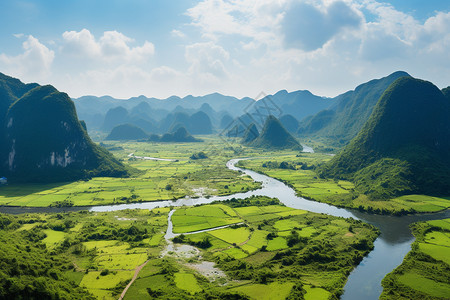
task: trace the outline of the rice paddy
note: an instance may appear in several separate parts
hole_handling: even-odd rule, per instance
[[[157,144],[141,142],[127,143],[109,142],[105,145],[114,149],[112,153],[121,161],[140,171],[140,173],[130,178],[120,178],[98,177],[85,181],[66,182],[47,184],[12,184],[0,187],[0,205],[39,207],[45,207],[54,205],[87,206],[176,199],[188,196],[195,197],[213,195],[226,195],[258,188],[260,184],[255,182],[249,177],[230,170],[225,165],[226,161],[234,155],[233,151],[224,149],[229,145],[214,137],[215,148],[214,152],[208,153],[210,158],[205,160],[196,161],[189,158],[192,153],[205,150],[211,144],[199,143],[175,144]],[[129,157],[130,152],[140,156],[174,159],[175,161],[141,160]]]
[[[431,221],[413,224],[412,228],[416,239],[412,246],[412,250],[406,257],[401,265],[392,272],[386,276],[382,283],[384,288],[381,299],[393,299],[390,297],[414,299],[422,298],[431,299],[446,299],[450,294],[450,283],[448,279],[448,271],[450,268],[450,219],[445,219],[441,220]]]

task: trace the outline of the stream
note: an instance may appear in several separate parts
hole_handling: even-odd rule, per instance
[[[87,210],[101,212],[129,209],[152,209],[157,207],[180,206],[189,206],[227,200],[232,198],[243,199],[253,196],[265,196],[277,198],[285,205],[292,208],[305,210],[317,213],[322,213],[339,217],[359,219],[378,227],[381,233],[374,243],[375,247],[352,272],[349,277],[341,299],[378,299],[382,291],[381,280],[401,263],[404,257],[410,250],[414,238],[408,226],[414,222],[439,219],[450,218],[450,210],[437,213],[412,215],[399,217],[382,215],[375,215],[364,213],[351,209],[345,209],[318,202],[305,199],[296,195],[293,189],[280,181],[265,175],[249,170],[236,167],[237,162],[243,159],[232,159],[226,163],[229,169],[243,172],[254,180],[262,183],[262,187],[257,190],[225,196],[218,196],[194,198],[184,198],[173,201],[159,201],[129,204],[87,207],[53,208],[44,208],[0,207],[0,212],[13,214],[22,213],[57,212]]]

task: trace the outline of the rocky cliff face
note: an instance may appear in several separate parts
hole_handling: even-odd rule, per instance
[[[127,172],[124,166],[120,163],[109,153],[92,142],[77,117],[74,104],[67,94],[58,91],[53,87],[48,85],[35,87],[17,100],[10,106],[4,118],[3,129],[3,144],[2,172],[13,181],[28,182],[43,182],[73,180],[95,176],[125,176]]]

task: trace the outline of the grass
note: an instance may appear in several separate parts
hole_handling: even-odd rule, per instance
[[[408,208],[411,208],[418,212],[434,212],[444,210],[450,207],[450,198],[442,198],[423,195],[407,195],[403,196],[390,200],[397,203],[403,205]]]
[[[277,237],[273,239],[268,241],[267,250],[269,251],[273,251],[277,250],[284,249],[288,248],[288,246],[285,238],[281,237]]]
[[[18,231],[22,231],[25,230],[25,231],[33,229],[34,227],[38,225],[38,223],[32,223],[30,224],[23,224],[18,230]]]
[[[94,289],[108,289],[113,288],[122,281],[129,280],[133,277],[134,271],[118,271],[104,276],[100,275],[101,271],[91,271],[84,275],[80,285],[85,287],[89,289],[89,290]]]
[[[162,234],[155,234],[149,241],[149,245],[153,247],[155,247],[159,245],[164,235]]]
[[[80,285],[85,287],[89,289],[107,289],[115,287],[120,281],[127,280],[131,279],[135,271],[120,271],[103,276],[101,276],[99,271],[92,271],[84,275]]]
[[[264,284],[250,284],[235,288],[233,290],[240,292],[246,295],[252,299],[271,300],[286,299],[290,292],[294,284],[289,282],[283,283],[274,282],[266,285]]]
[[[65,274],[68,279],[72,281],[77,285],[81,285],[80,284],[83,278],[84,274],[80,272],[76,272],[75,270],[70,270],[72,271],[66,271]]]
[[[116,299],[132,277],[136,267],[149,260],[128,292],[126,299],[148,299],[152,298],[171,299],[202,299],[206,298],[219,299],[234,297],[239,288],[246,293],[253,293],[252,289],[258,289],[257,294],[248,296],[257,298],[260,292],[266,297],[297,297],[302,290],[301,285],[310,285],[327,290],[334,296],[339,295],[349,272],[354,268],[356,259],[368,251],[352,249],[352,244],[363,238],[373,241],[377,235],[373,228],[360,222],[321,215],[276,205],[276,200],[265,197],[257,197],[247,199],[193,207],[178,207],[180,224],[175,219],[175,226],[209,226],[226,223],[230,220],[246,224],[201,233],[185,235],[185,243],[195,243],[209,240],[211,246],[206,249],[200,249],[199,255],[192,258],[160,256],[165,244],[163,236],[167,228],[167,218],[170,208],[159,208],[151,210],[127,210],[111,212],[80,212],[53,214],[26,214],[7,217],[16,220],[10,226],[15,234],[24,236],[32,233],[37,240],[47,232],[48,237],[44,241],[53,253],[67,259],[64,266],[75,266],[75,271],[64,269],[65,279],[86,288],[98,298]],[[202,260],[213,262],[228,275],[211,282],[195,273],[186,263],[195,263]],[[20,224],[39,224],[32,229],[20,230]],[[354,235],[346,236],[351,223],[354,229]],[[292,241],[292,246],[287,248],[287,240]],[[51,229],[57,227],[63,231],[55,231]]]
[[[429,255],[435,259],[438,260],[445,262],[446,264],[450,264],[450,247],[427,243],[419,243],[418,246],[420,251],[428,255]],[[435,244],[439,241],[434,241]]]
[[[330,292],[321,288],[314,287],[307,285],[305,285],[304,288],[306,292],[305,296],[304,294],[304,299],[307,300],[326,300],[330,298],[331,294]]]
[[[42,240],[47,246],[51,248],[57,246],[55,245],[63,241],[66,235],[64,232],[48,229],[42,231],[46,234],[46,238],[45,238]]]
[[[179,272],[174,274],[174,278],[176,286],[181,289],[187,291],[192,294],[202,291],[202,290],[198,284],[196,279],[194,275],[190,273],[187,273]]]
[[[276,229],[279,231],[284,231],[291,230],[297,227],[297,228],[301,226],[296,220],[288,219],[283,219],[285,220],[280,220],[275,222],[273,226]]]
[[[95,262],[99,268],[103,269],[116,270],[133,270],[139,265],[143,264],[147,259],[147,252],[142,252],[144,253],[130,254],[125,253],[113,254],[101,255],[96,258]]]
[[[412,224],[413,233],[417,240],[412,245],[412,249],[407,255],[400,266],[390,273],[383,279],[382,284],[384,288],[381,299],[403,298],[412,299],[446,299],[450,293],[450,284],[448,278],[448,271],[450,268],[450,238],[449,225],[450,219],[432,221],[416,223]]]
[[[244,248],[244,246],[251,246],[257,249],[259,249],[262,247],[267,245],[267,240],[266,238],[269,232],[267,231],[261,230],[257,230],[255,231],[254,231],[246,245],[242,246],[243,250]]]
[[[170,200],[190,196],[226,195],[258,188],[261,184],[254,182],[249,176],[243,176],[238,172],[227,169],[225,165],[226,161],[235,156],[235,152],[229,148],[230,144],[223,142],[219,137],[208,137],[208,143],[175,144],[169,143],[158,144],[141,142],[108,142],[106,146],[120,146],[121,150],[111,151],[119,160],[141,171],[141,173],[131,178],[113,178],[99,177],[86,181],[69,182],[46,184],[11,184],[0,189],[0,205],[43,207],[65,202],[75,206],[86,206],[162,200]],[[192,153],[205,150],[209,143],[214,143],[216,150],[212,153],[208,153],[210,159],[198,161],[194,161],[189,158]],[[129,159],[128,153],[133,153],[138,156],[146,156],[176,159],[175,162]]]
[[[220,205],[210,205],[208,206],[203,206],[193,207],[188,209],[184,208],[178,208],[172,216],[173,227],[174,226],[173,232],[178,233],[184,233],[207,229],[232,224],[237,223],[242,220],[235,216],[230,216],[229,211],[225,211]]]
[[[439,227],[444,230],[446,231],[450,231],[450,219],[445,219],[441,220],[434,220],[426,222],[432,226]]]
[[[443,232],[436,231],[428,233],[425,236],[425,242],[429,244],[433,244],[440,245],[447,247],[450,247],[450,233],[448,232]]]
[[[444,210],[450,208],[450,197],[436,197],[424,195],[408,195],[386,200],[374,200],[355,190],[354,183],[347,181],[321,178],[314,170],[314,166],[320,165],[330,160],[330,156],[321,153],[289,154],[280,153],[269,158],[246,160],[239,163],[242,167],[254,170],[272,177],[277,178],[287,183],[295,189],[298,195],[305,198],[327,203],[337,206],[353,208],[378,213],[404,214],[406,212],[435,212]],[[283,169],[279,168],[280,162],[288,162],[294,169]]]
[[[250,233],[249,229],[245,227],[241,227],[234,229],[230,228],[226,228],[212,231],[209,232],[209,234],[230,244],[234,244],[238,245],[243,243],[247,240],[249,239]]]
[[[450,285],[437,282],[433,280],[427,278],[415,273],[407,273],[398,277],[399,282],[411,288],[419,291],[428,295],[435,297],[443,298],[447,298],[450,294]]]

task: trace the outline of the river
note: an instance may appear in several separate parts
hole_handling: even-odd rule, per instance
[[[0,207],[0,212],[7,213],[57,212],[86,210],[102,212],[129,209],[150,209],[161,207],[206,204],[215,201],[221,201],[233,198],[244,199],[254,195],[278,198],[282,203],[289,207],[341,217],[358,219],[372,224],[380,229],[381,234],[376,240],[374,250],[369,253],[350,275],[341,298],[345,300],[362,299],[378,299],[382,291],[381,282],[385,275],[401,264],[404,257],[410,250],[414,238],[408,227],[413,222],[446,218],[450,218],[450,210],[438,213],[404,216],[400,217],[381,215],[374,215],[360,212],[356,210],[340,208],[326,204],[298,197],[293,189],[280,181],[262,174],[249,170],[236,167],[236,163],[241,159],[233,159],[227,162],[227,167],[232,170],[240,171],[248,175],[254,180],[262,183],[262,187],[257,190],[225,196],[215,196],[207,198],[184,198],[173,201],[160,201],[103,206],[59,208],[32,208],[10,207]]]

